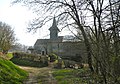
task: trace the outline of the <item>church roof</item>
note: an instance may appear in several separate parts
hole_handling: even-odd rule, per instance
[[[57,23],[55,17],[53,18],[53,22],[52,26],[48,29],[51,30],[55,30],[60,31],[57,26]]]
[[[37,39],[37,40],[34,45],[35,46],[41,45],[42,44],[53,43],[62,42],[62,38],[64,37],[61,36],[59,37],[57,38],[59,39],[53,39],[55,40],[51,39],[53,40],[49,39]]]
[[[37,39],[36,43],[34,44],[36,45],[48,43],[50,42],[50,39]]]

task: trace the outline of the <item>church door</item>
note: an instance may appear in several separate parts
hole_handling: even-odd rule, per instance
[[[45,53],[46,52],[42,51],[42,55],[45,55]]]

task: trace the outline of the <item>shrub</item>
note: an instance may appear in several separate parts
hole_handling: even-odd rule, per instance
[[[49,57],[51,59],[47,59],[51,62],[54,62],[54,68],[58,68],[59,69],[64,68],[64,63],[62,59],[58,56],[55,54],[50,54]]]
[[[13,53],[8,52],[7,55],[7,56],[10,60],[13,56]]]
[[[49,55],[50,59],[50,62],[53,62],[58,59],[58,56],[52,53],[52,54]]]
[[[62,59],[59,59],[55,61],[54,68],[56,68],[60,69],[65,67],[64,63]]]

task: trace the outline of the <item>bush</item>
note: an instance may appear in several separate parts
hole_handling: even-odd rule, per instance
[[[10,60],[13,56],[13,53],[8,52],[7,55],[7,56]]]
[[[50,59],[49,60],[50,62],[54,62],[54,68],[58,68],[59,69],[64,68],[64,63],[62,59],[58,56],[54,54],[50,54],[49,57]]]
[[[49,55],[50,59],[50,62],[53,62],[58,59],[58,56],[52,53],[52,54]]]
[[[62,59],[57,59],[59,60],[56,60],[54,64],[54,68],[60,69],[65,67],[64,63]]]

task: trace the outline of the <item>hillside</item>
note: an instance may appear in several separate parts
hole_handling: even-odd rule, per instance
[[[0,56],[0,84],[22,84],[22,82],[28,75],[26,71],[25,73],[25,71],[21,69],[10,61],[6,59],[5,59]]]

